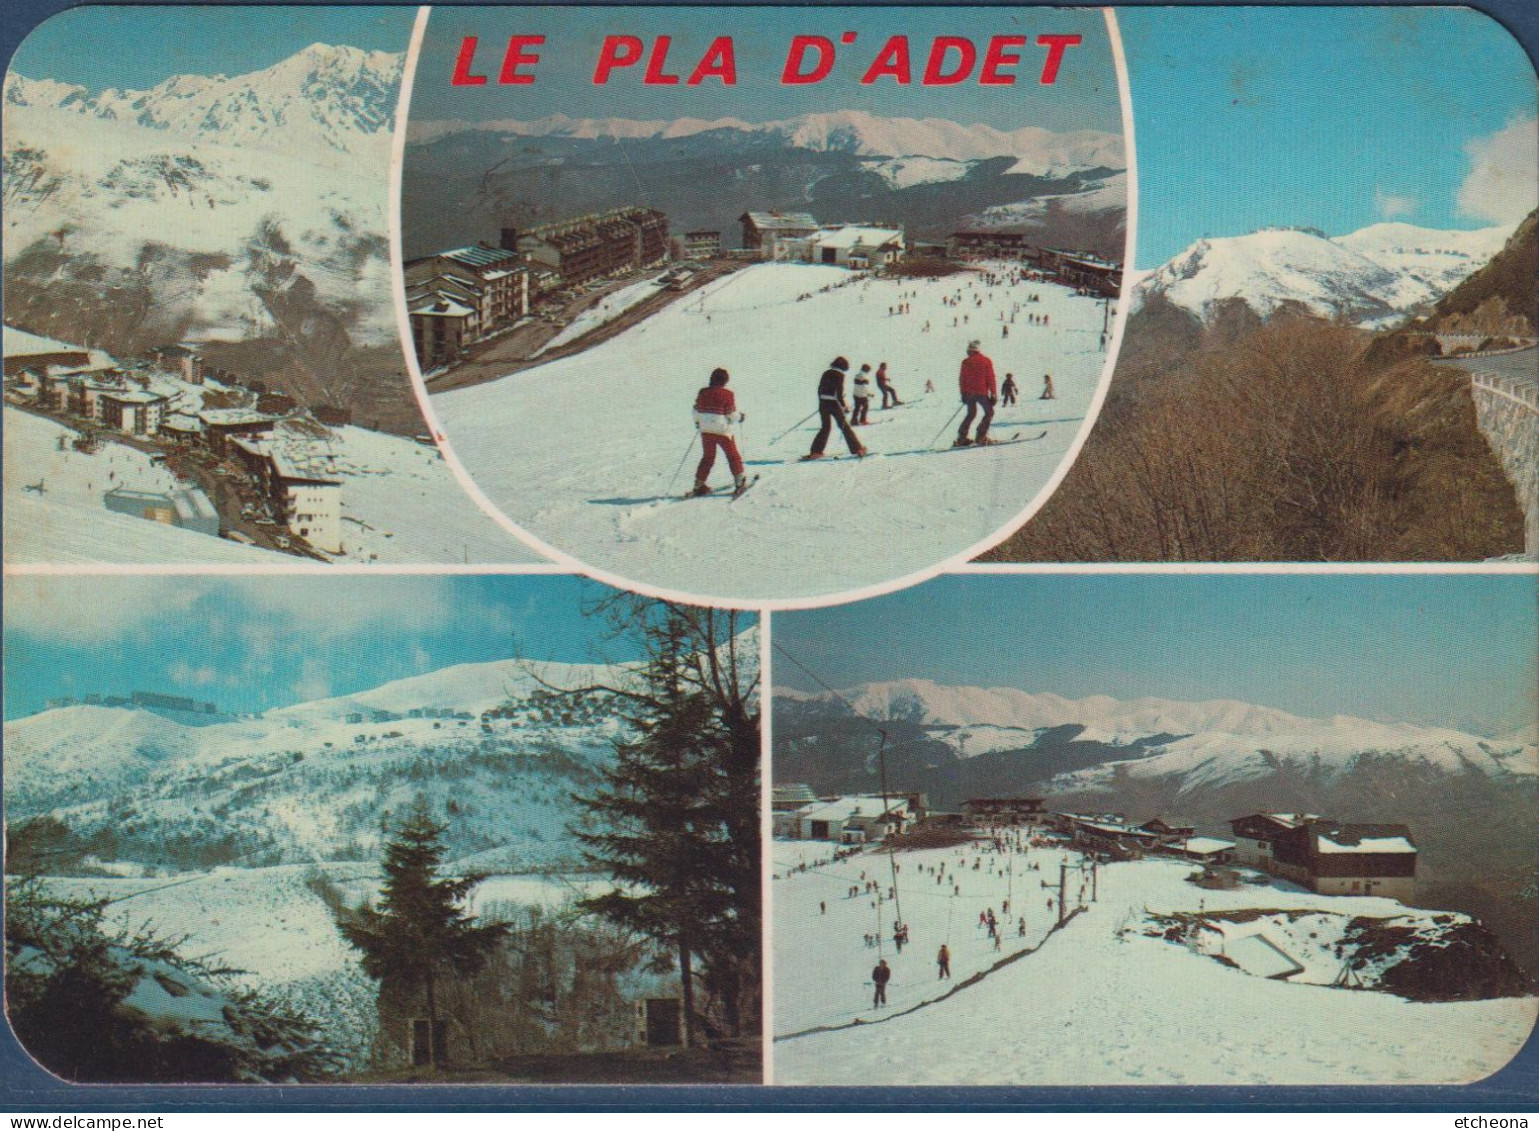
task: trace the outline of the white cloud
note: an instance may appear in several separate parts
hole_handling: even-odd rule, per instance
[[[1375,210],[1381,220],[1389,220],[1414,214],[1418,205],[1417,199],[1413,196],[1406,194],[1387,193],[1381,187],[1375,190]]]
[[[234,588],[233,593],[249,611],[268,618],[268,622],[280,630],[304,632],[310,639],[327,641],[368,634],[383,628],[397,633],[439,629],[458,614],[449,579],[433,577],[376,578],[363,585],[354,577],[341,576],[325,578],[267,578]]]
[[[203,593],[196,580],[147,576],[121,576],[101,577],[24,575],[4,578],[5,628],[45,640],[75,644],[105,642],[128,636],[152,623],[186,615]]]
[[[1471,163],[1470,171],[1457,192],[1457,205],[1461,214],[1467,217],[1502,224],[1518,222],[1539,205],[1539,120],[1533,117],[1516,118],[1496,133],[1472,140],[1465,147]]]
[[[328,698],[331,694],[331,685],[327,666],[320,658],[308,657],[302,661],[300,677],[290,687],[296,702],[304,702]]]
[[[202,687],[220,682],[220,673],[210,665],[193,666],[182,660],[177,660],[168,667],[167,674],[173,683],[183,686]]]

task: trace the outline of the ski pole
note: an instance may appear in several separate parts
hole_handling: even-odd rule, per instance
[[[941,430],[938,431],[930,443],[927,447],[932,447],[951,426],[951,425],[962,411],[965,406],[965,404],[959,406],[948,420]]]
[[[770,447],[774,445],[818,414],[821,409],[816,409],[810,413],[777,437],[770,441]]]
[[[693,437],[686,448],[684,454],[677,467],[665,490],[665,494],[671,494],[677,479],[689,457],[693,449]]]

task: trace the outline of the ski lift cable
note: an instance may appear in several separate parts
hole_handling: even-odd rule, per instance
[[[772,646],[798,669],[848,707],[855,717],[872,726],[879,736],[878,759],[884,812],[881,817],[886,817],[890,805],[886,783],[885,748],[888,736],[887,731],[878,722],[863,715],[848,698],[820,677],[794,656],[779,641],[772,641]],[[893,849],[889,839],[884,837],[886,841],[894,895],[896,922],[901,923],[901,903],[898,897],[898,873]]]

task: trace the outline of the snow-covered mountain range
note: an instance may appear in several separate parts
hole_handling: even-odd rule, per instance
[[[1310,229],[1268,228],[1242,236],[1200,239],[1138,282],[1139,296],[1158,294],[1203,319],[1219,301],[1237,298],[1244,300],[1264,318],[1286,304],[1298,304],[1315,314],[1368,326],[1386,325],[1428,307],[1499,252],[1514,230],[1512,225],[1473,230],[1434,230],[1401,223],[1379,223],[1336,238]]]
[[[1164,783],[1186,793],[1270,778],[1290,767],[1326,781],[1347,777],[1366,759],[1390,759],[1414,770],[1444,776],[1474,772],[1493,779],[1534,776],[1539,770],[1539,747],[1528,730],[1497,738],[1486,738],[1445,728],[1378,722],[1344,716],[1318,719],[1233,700],[1191,702],[1146,698],[1124,701],[1101,695],[1077,700],[1015,689],[943,686],[924,679],[864,684],[838,693],[811,695],[783,689],[777,692],[777,733],[783,713],[793,715],[799,728],[817,730],[817,719],[850,719],[852,708],[867,720],[906,722],[914,729],[910,739],[931,746],[931,761],[942,747],[958,762],[1005,754],[991,761],[995,770],[1007,774],[1012,756],[1020,755],[1015,785],[1037,783],[1050,791],[1073,792],[1109,788],[1114,779]],[[1032,755],[1052,748],[1056,761],[1034,765]],[[1064,763],[1062,751],[1080,744],[1083,756]]]
[[[180,339],[238,341],[265,338],[323,342],[333,355],[338,347],[394,340],[387,248],[388,164],[400,55],[316,44],[273,66],[242,76],[178,75],[144,91],[100,91],[11,72],[3,84],[4,238],[8,317],[67,340],[90,340],[122,354]]]
[[[338,157],[372,157],[381,140],[388,141],[403,58],[397,54],[315,43],[271,67],[241,76],[177,74],[146,90],[108,89],[95,94],[83,86],[46,79],[34,80],[13,72],[5,78],[4,106],[60,110],[86,117],[129,124],[221,145],[260,146],[289,155],[304,154],[312,162]]]
[[[456,856],[477,855],[484,865],[522,868],[571,863],[576,854],[566,830],[577,811],[570,794],[592,787],[624,727],[605,694],[552,698],[541,686],[623,685],[630,669],[508,660],[455,666],[353,694],[297,704],[257,716],[195,728],[144,710],[81,705],[56,709],[5,723],[6,803],[13,820],[49,812],[83,838],[96,838],[102,858],[177,864],[302,862],[315,859],[370,858],[379,841],[381,820],[422,796],[454,817],[449,835]]]
[[[929,158],[930,165],[906,164],[907,183],[917,183],[923,167],[923,181],[958,179],[971,162],[1005,156],[1017,158],[1007,172],[1058,178],[1091,168],[1126,168],[1122,136],[1092,129],[1058,133],[1034,125],[1006,131],[982,124],[966,125],[945,119],[885,117],[858,110],[840,110],[754,124],[735,118],[654,120],[573,118],[559,114],[526,121],[509,119],[471,123],[459,120],[411,122],[410,138],[421,143],[453,133],[475,130],[531,137],[565,137],[589,139],[673,139],[720,131],[773,139],[783,146],[818,152],[841,152],[865,158]]]

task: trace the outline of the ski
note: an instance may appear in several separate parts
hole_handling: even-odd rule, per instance
[[[1015,433],[1004,439],[994,440],[984,444],[971,443],[964,445],[950,445],[945,448],[932,449],[936,451],[971,450],[978,448],[985,448],[1004,446],[1011,444],[1037,441],[1047,437],[1047,429],[1037,434],[1028,436],[1019,432]]]
[[[799,457],[794,461],[777,461],[781,462],[819,462],[823,463],[864,458],[872,454],[869,450],[859,455],[849,454],[813,456],[807,455]]]
[[[750,477],[746,484],[740,492],[733,486],[715,489],[703,494],[691,491],[678,498],[684,500],[700,498],[729,496],[733,499],[741,496],[758,481],[760,475],[756,474]]]
[[[740,498],[759,481],[760,475],[754,474],[748,480],[741,489],[734,489],[731,497],[730,502],[735,502]]]

